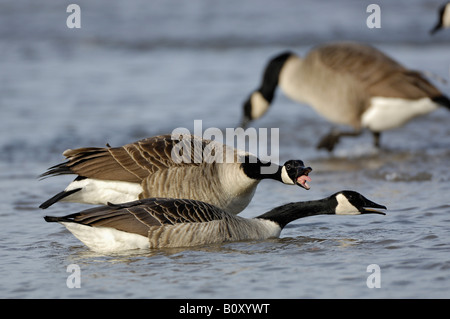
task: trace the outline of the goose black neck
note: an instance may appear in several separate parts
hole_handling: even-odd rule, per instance
[[[282,167],[276,164],[269,162],[264,163],[259,159],[255,157],[251,156],[245,156],[245,161],[241,164],[244,172],[248,177],[254,179],[258,180],[267,179],[273,179],[278,181],[282,181],[281,174]]]
[[[286,61],[292,54],[291,52],[285,52],[270,60],[264,72],[262,82],[260,87],[258,90],[269,103],[271,103],[273,99],[276,88],[278,85],[279,75],[283,66]]]
[[[264,214],[255,218],[265,219],[273,221],[279,224],[282,229],[289,223],[297,219],[310,216],[326,214],[334,214],[334,208],[336,205],[331,198],[316,200],[312,201],[300,202],[295,202],[283,205],[275,208]]]

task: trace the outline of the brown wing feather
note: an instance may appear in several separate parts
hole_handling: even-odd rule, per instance
[[[442,93],[418,72],[405,70],[403,71],[389,74],[382,82],[374,83],[368,88],[368,90],[372,96],[380,96],[379,92],[383,92],[382,96],[389,97],[411,99],[418,99],[426,97],[432,98],[432,99],[443,95]]]
[[[76,174],[83,177],[100,179],[105,180],[116,180],[139,183],[154,172],[158,170],[187,165],[195,165],[194,157],[199,155],[191,151],[191,163],[175,163],[172,159],[172,150],[174,146],[180,140],[172,140],[172,135],[162,135],[145,139],[119,147],[115,147],[95,148],[96,147],[72,149],[66,150],[63,154],[67,159],[66,163],[59,164],[51,168],[40,176],[46,176],[66,174]],[[211,142],[208,140],[202,140],[200,148],[194,148],[194,141],[191,141],[191,147],[201,152],[203,148]]]
[[[125,153],[119,147],[112,151],[108,148],[80,148],[73,150],[66,150],[63,154],[68,160],[67,162],[59,165],[66,167],[69,173],[85,177],[109,180],[119,180],[131,182],[137,182],[141,181],[127,168],[126,156],[122,158],[122,163],[115,158],[120,156],[114,156],[111,154],[120,153]],[[128,158],[128,165],[133,164],[132,159]]]
[[[143,236],[148,236],[149,227],[168,225],[172,225],[182,223],[198,223],[227,218],[233,218],[233,216],[214,206],[200,201],[179,199],[151,198],[118,205],[103,206],[89,209],[60,218],[51,218],[51,221],[69,221],[95,227],[110,227],[126,232],[139,234]]]
[[[410,99],[416,99],[426,97],[435,98],[443,94],[418,72],[409,70],[379,50],[370,46],[353,43],[339,43],[322,46],[313,52],[322,64],[338,72],[351,74],[358,82],[372,96],[392,97]]]

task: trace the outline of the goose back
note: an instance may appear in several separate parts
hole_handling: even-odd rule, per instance
[[[130,248],[128,241],[132,238],[134,242],[139,242],[139,248],[158,248],[193,246],[243,240],[256,240],[279,235],[282,229],[273,222],[248,219],[233,215],[212,205],[198,201],[183,199],[176,200],[161,198],[152,198],[124,204],[98,207],[64,217],[45,217],[48,222],[60,222],[64,225],[79,239],[94,250],[120,249],[120,240],[126,248]],[[107,230],[110,243],[106,246],[103,239],[99,240],[98,236],[92,235],[97,231],[103,235]],[[136,239],[136,235],[143,237],[147,240]],[[142,247],[142,243],[146,243],[144,247]]]
[[[323,199],[304,202],[295,202],[276,207],[266,213],[254,218],[248,219],[233,215],[213,205],[199,201],[187,199],[153,198],[141,200],[123,204],[98,207],[63,217],[45,217],[46,222],[59,222],[69,229],[73,234],[93,250],[116,250],[138,248],[150,248],[183,247],[246,240],[261,240],[270,238],[279,237],[282,229],[289,223],[297,219],[316,215],[331,214],[338,215],[385,214],[377,209],[387,209],[384,205],[375,203],[356,192],[348,190],[344,190]]]
[[[62,154],[66,157],[67,162],[54,166],[41,176],[43,177],[52,175],[73,174],[93,179],[108,180],[117,180],[138,183],[142,181],[149,175],[154,173],[159,170],[196,165],[201,165],[200,161],[196,160],[201,155],[191,152],[190,159],[186,158],[177,162],[173,161],[172,155],[172,151],[177,144],[184,139],[172,139],[172,135],[162,135],[144,139],[118,147],[112,147],[108,146],[103,148],[95,147],[72,149],[67,150]],[[186,136],[185,141],[190,140],[192,150],[198,149],[202,151],[212,141]],[[199,142],[199,147],[195,149],[194,144]]]
[[[342,42],[320,46],[312,50],[302,59],[297,56],[293,55],[287,61],[280,74],[280,86],[285,94],[294,100],[307,103],[314,107],[318,113],[334,123],[349,125],[357,129],[361,128],[361,117],[370,107],[374,97],[396,98],[404,100],[412,100],[424,98],[437,99],[443,94],[418,72],[409,70],[385,54],[373,47],[351,42]]]
[[[244,172],[241,164],[249,159],[250,154],[235,149],[227,145],[189,135],[182,136],[178,139],[172,139],[172,135],[162,135],[145,139],[119,147],[89,148],[81,148],[73,150],[68,150],[63,153],[68,161],[52,167],[42,177],[69,174],[75,174],[79,176],[62,192],[41,205],[44,209],[59,200],[100,204],[108,202],[115,202],[115,198],[124,198],[120,202],[152,197],[191,198],[211,203],[236,214],[243,210],[250,201],[260,180],[248,177]]]

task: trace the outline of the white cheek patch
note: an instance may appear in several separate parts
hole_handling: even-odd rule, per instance
[[[252,119],[257,119],[261,117],[261,116],[265,114],[269,107],[269,103],[263,96],[260,92],[256,91],[251,96],[251,106],[252,104],[251,111],[251,115]]]
[[[282,168],[281,174],[281,178],[283,183],[286,184],[294,185],[295,184],[289,176],[285,167],[284,165]]]
[[[445,8],[444,13],[442,19],[442,23],[443,27],[447,27],[446,28],[450,27],[450,3],[448,3]]]
[[[338,204],[334,212],[338,215],[357,215],[362,213],[355,207],[355,206],[351,204],[345,196],[339,193],[336,197]]]

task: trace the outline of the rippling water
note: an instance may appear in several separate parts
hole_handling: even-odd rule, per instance
[[[297,105],[279,94],[269,114],[255,123],[256,127],[280,127],[280,162],[299,157],[314,168],[310,192],[268,181],[261,183],[252,202],[242,215],[250,218],[285,202],[321,198],[343,189],[353,189],[388,207],[387,215],[347,216],[317,216],[293,222],[282,233],[281,238],[258,242],[242,242],[206,247],[137,252],[106,256],[91,252],[61,226],[44,222],[43,215],[63,215],[87,208],[80,204],[58,204],[46,211],[38,210],[38,205],[64,187],[71,178],[63,177],[39,181],[36,176],[63,159],[61,154],[65,149],[86,146],[119,145],[159,133],[169,133],[176,127],[193,128],[194,119],[203,119],[203,127],[233,127],[240,120],[240,105],[257,84],[267,58],[287,48],[302,54],[319,42],[347,39],[372,43],[410,67],[427,71],[448,81],[450,60],[450,32],[443,32],[431,38],[427,32],[435,22],[437,1],[379,1],[382,11],[382,29],[370,30],[365,25],[367,3],[348,0],[324,4],[313,1],[258,1],[189,1],[129,1],[120,5],[104,1],[77,1],[82,9],[82,29],[69,31],[65,25],[67,4],[48,0],[28,7],[12,0],[2,2],[0,13],[0,111],[0,225],[1,231],[0,298],[450,298],[450,185],[449,181],[450,141],[449,113],[445,110],[439,110],[382,136],[382,150],[372,148],[370,134],[343,141],[332,155],[314,149],[319,136],[328,132],[331,126],[307,107]],[[69,289],[66,284],[70,264],[79,265],[81,272],[81,288]],[[366,282],[370,274],[366,268],[373,263],[380,267],[381,288],[369,289]],[[438,86],[449,94],[449,85],[436,80]]]

